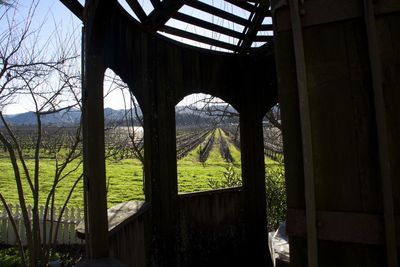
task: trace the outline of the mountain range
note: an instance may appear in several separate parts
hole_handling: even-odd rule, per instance
[[[191,109],[184,109],[181,107],[176,107],[176,124],[180,126],[203,124],[208,124],[215,121],[215,117],[203,112],[195,111]],[[81,110],[71,109],[42,116],[41,121],[43,125],[64,126],[78,124],[81,116]],[[31,126],[37,124],[35,113],[31,112],[26,112],[24,113],[9,115],[4,115],[6,121],[15,126]],[[122,109],[118,110],[110,108],[104,108],[105,124],[112,123],[114,124],[123,121],[126,111]],[[225,118],[224,121],[229,122],[237,122],[239,118]],[[213,106],[213,110],[219,109],[219,106]],[[235,111],[229,107],[228,111],[230,112]],[[142,116],[140,110],[138,110],[139,116]],[[225,110],[225,108],[220,108],[221,110]],[[2,126],[1,121],[0,126]]]

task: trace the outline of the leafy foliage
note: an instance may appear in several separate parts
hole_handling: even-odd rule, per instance
[[[284,169],[283,165],[279,165],[275,167],[267,167],[265,176],[266,188],[267,213],[268,225],[268,230],[271,231],[276,230],[280,223],[286,219],[286,212],[287,208],[286,195],[285,176]]]
[[[22,266],[22,260],[20,256],[17,248],[8,248],[6,249],[0,250],[0,266],[5,267],[17,267]]]
[[[229,164],[225,169],[223,172],[223,176],[221,180],[219,181],[218,181],[213,178],[209,178],[208,180],[208,184],[211,188],[215,189],[240,186],[242,185],[241,177],[237,174],[233,164]]]
[[[56,262],[65,267],[72,266],[79,262],[84,254],[84,246],[78,245],[61,245],[54,248],[56,249],[51,251],[49,262]],[[23,266],[23,264],[17,248],[15,247],[7,247],[3,248],[0,248],[0,267],[18,267]]]
[[[272,165],[266,166],[265,180],[266,186],[266,191],[267,213],[268,224],[267,226],[269,231],[276,230],[280,222],[285,220],[286,216],[287,203],[286,202],[286,191],[284,173],[284,169],[283,165],[279,164]],[[242,182],[240,175],[237,174],[233,164],[229,164],[223,172],[222,179],[218,180],[211,178],[208,179],[208,185],[214,189],[230,187],[241,186]]]

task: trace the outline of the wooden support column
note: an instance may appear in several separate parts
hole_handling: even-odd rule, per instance
[[[303,151],[303,162],[305,199],[306,209],[307,231],[307,244],[308,266],[313,267],[318,265],[317,233],[316,222],[316,209],[314,172],[313,151],[311,131],[311,123],[309,101],[309,96],[307,80],[305,55],[304,50],[302,27],[300,17],[300,12],[298,0],[294,0],[289,2],[291,18],[293,37],[297,76],[297,81],[299,101],[302,141]]]
[[[396,241],[396,231],[394,211],[392,184],[392,175],[389,142],[389,130],[385,112],[385,99],[383,88],[382,67],[377,40],[377,35],[374,8],[371,0],[364,0],[364,13],[368,43],[370,62],[371,73],[374,95],[374,99],[377,127],[378,143],[380,170],[382,185],[383,207],[387,256],[387,265],[390,267],[398,266],[398,259]]]
[[[144,128],[145,162],[146,200],[151,202],[152,216],[152,233],[151,256],[152,266],[176,266],[176,252],[177,192],[177,173],[175,136],[176,132],[175,127],[175,103],[172,90],[164,76],[156,71],[163,72],[162,68],[156,62],[154,50],[149,53],[149,66],[147,74],[149,76],[143,92],[144,96]]]
[[[83,138],[84,160],[84,171],[86,196],[85,203],[87,207],[86,221],[88,224],[87,229],[89,233],[87,243],[88,241],[90,251],[88,256],[95,259],[98,258],[108,257],[108,228],[107,211],[105,161],[104,136],[103,90],[104,68],[101,58],[85,39],[85,47],[83,60],[84,60],[82,73],[84,73],[83,90]]]
[[[241,156],[242,166],[243,192],[244,223],[245,225],[245,256],[251,266],[272,266],[267,243],[268,237],[266,211],[266,190],[265,185],[264,146],[262,120],[262,116],[253,109],[243,109],[240,115]]]

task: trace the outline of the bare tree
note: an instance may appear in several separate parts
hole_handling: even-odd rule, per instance
[[[3,125],[0,129],[0,141],[7,150],[13,168],[27,241],[27,255],[25,255],[19,235],[14,227],[23,264],[27,266],[45,266],[49,260],[51,249],[57,242],[57,231],[53,232],[53,228],[58,229],[61,217],[72,193],[82,176],[78,173],[78,178],[73,185],[69,194],[66,198],[56,225],[53,225],[54,217],[54,206],[56,190],[61,181],[75,172],[79,172],[81,163],[81,141],[80,126],[76,127],[74,133],[69,136],[70,140],[67,146],[64,142],[55,142],[53,147],[49,150],[55,159],[55,169],[52,186],[45,198],[45,211],[44,218],[50,217],[50,236],[46,236],[47,223],[43,220],[43,232],[40,228],[39,202],[41,198],[40,179],[42,179],[40,170],[45,130],[42,119],[46,116],[75,108],[80,108],[80,75],[76,70],[78,55],[72,35],[62,37],[57,29],[45,40],[40,39],[43,24],[32,30],[32,21],[39,1],[33,0],[26,16],[20,20],[17,0],[11,5],[2,5],[3,10],[0,16],[0,23],[7,26],[0,34],[0,118]],[[17,136],[13,127],[3,116],[3,110],[20,97],[32,103],[35,118],[33,156],[34,170],[28,168],[28,160],[20,140]],[[30,193],[33,199],[32,219],[29,215],[28,207],[25,198]],[[0,191],[0,199],[8,212],[11,222],[13,220],[3,195]],[[28,190],[24,189],[23,183],[28,183]],[[75,165],[66,170],[69,165]]]
[[[201,120],[209,124],[209,126],[214,128],[218,127],[222,127],[235,143],[238,148],[240,148],[239,117],[239,113],[229,104],[220,99],[210,95],[199,95],[197,99],[188,105],[182,106],[179,107],[178,111],[189,111],[196,119],[196,123]],[[264,131],[264,151],[266,155],[276,160],[282,161],[283,147],[282,130],[280,116],[280,108],[278,103],[268,111],[265,116],[263,121]]]
[[[113,73],[106,72],[105,80],[109,86],[106,88],[105,97],[106,97],[113,92],[118,92],[121,96],[123,107],[120,116],[115,118],[105,117],[106,121],[106,126],[105,130],[112,148],[108,148],[106,157],[117,155],[131,157],[138,159],[143,166],[144,162],[143,115],[137,100],[126,84],[118,76]]]

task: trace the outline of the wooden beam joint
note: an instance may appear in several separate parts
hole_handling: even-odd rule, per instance
[[[371,245],[381,245],[385,244],[385,234],[382,214],[377,214],[357,212],[344,212],[322,211],[317,211],[316,216],[316,222],[318,239],[322,240],[344,242],[357,243]],[[298,237],[306,237],[306,215],[305,210],[299,209],[289,208],[287,212],[287,216],[286,231],[289,236]],[[397,228],[400,226],[400,215],[395,216]],[[400,240],[397,238],[397,246],[400,246]]]

